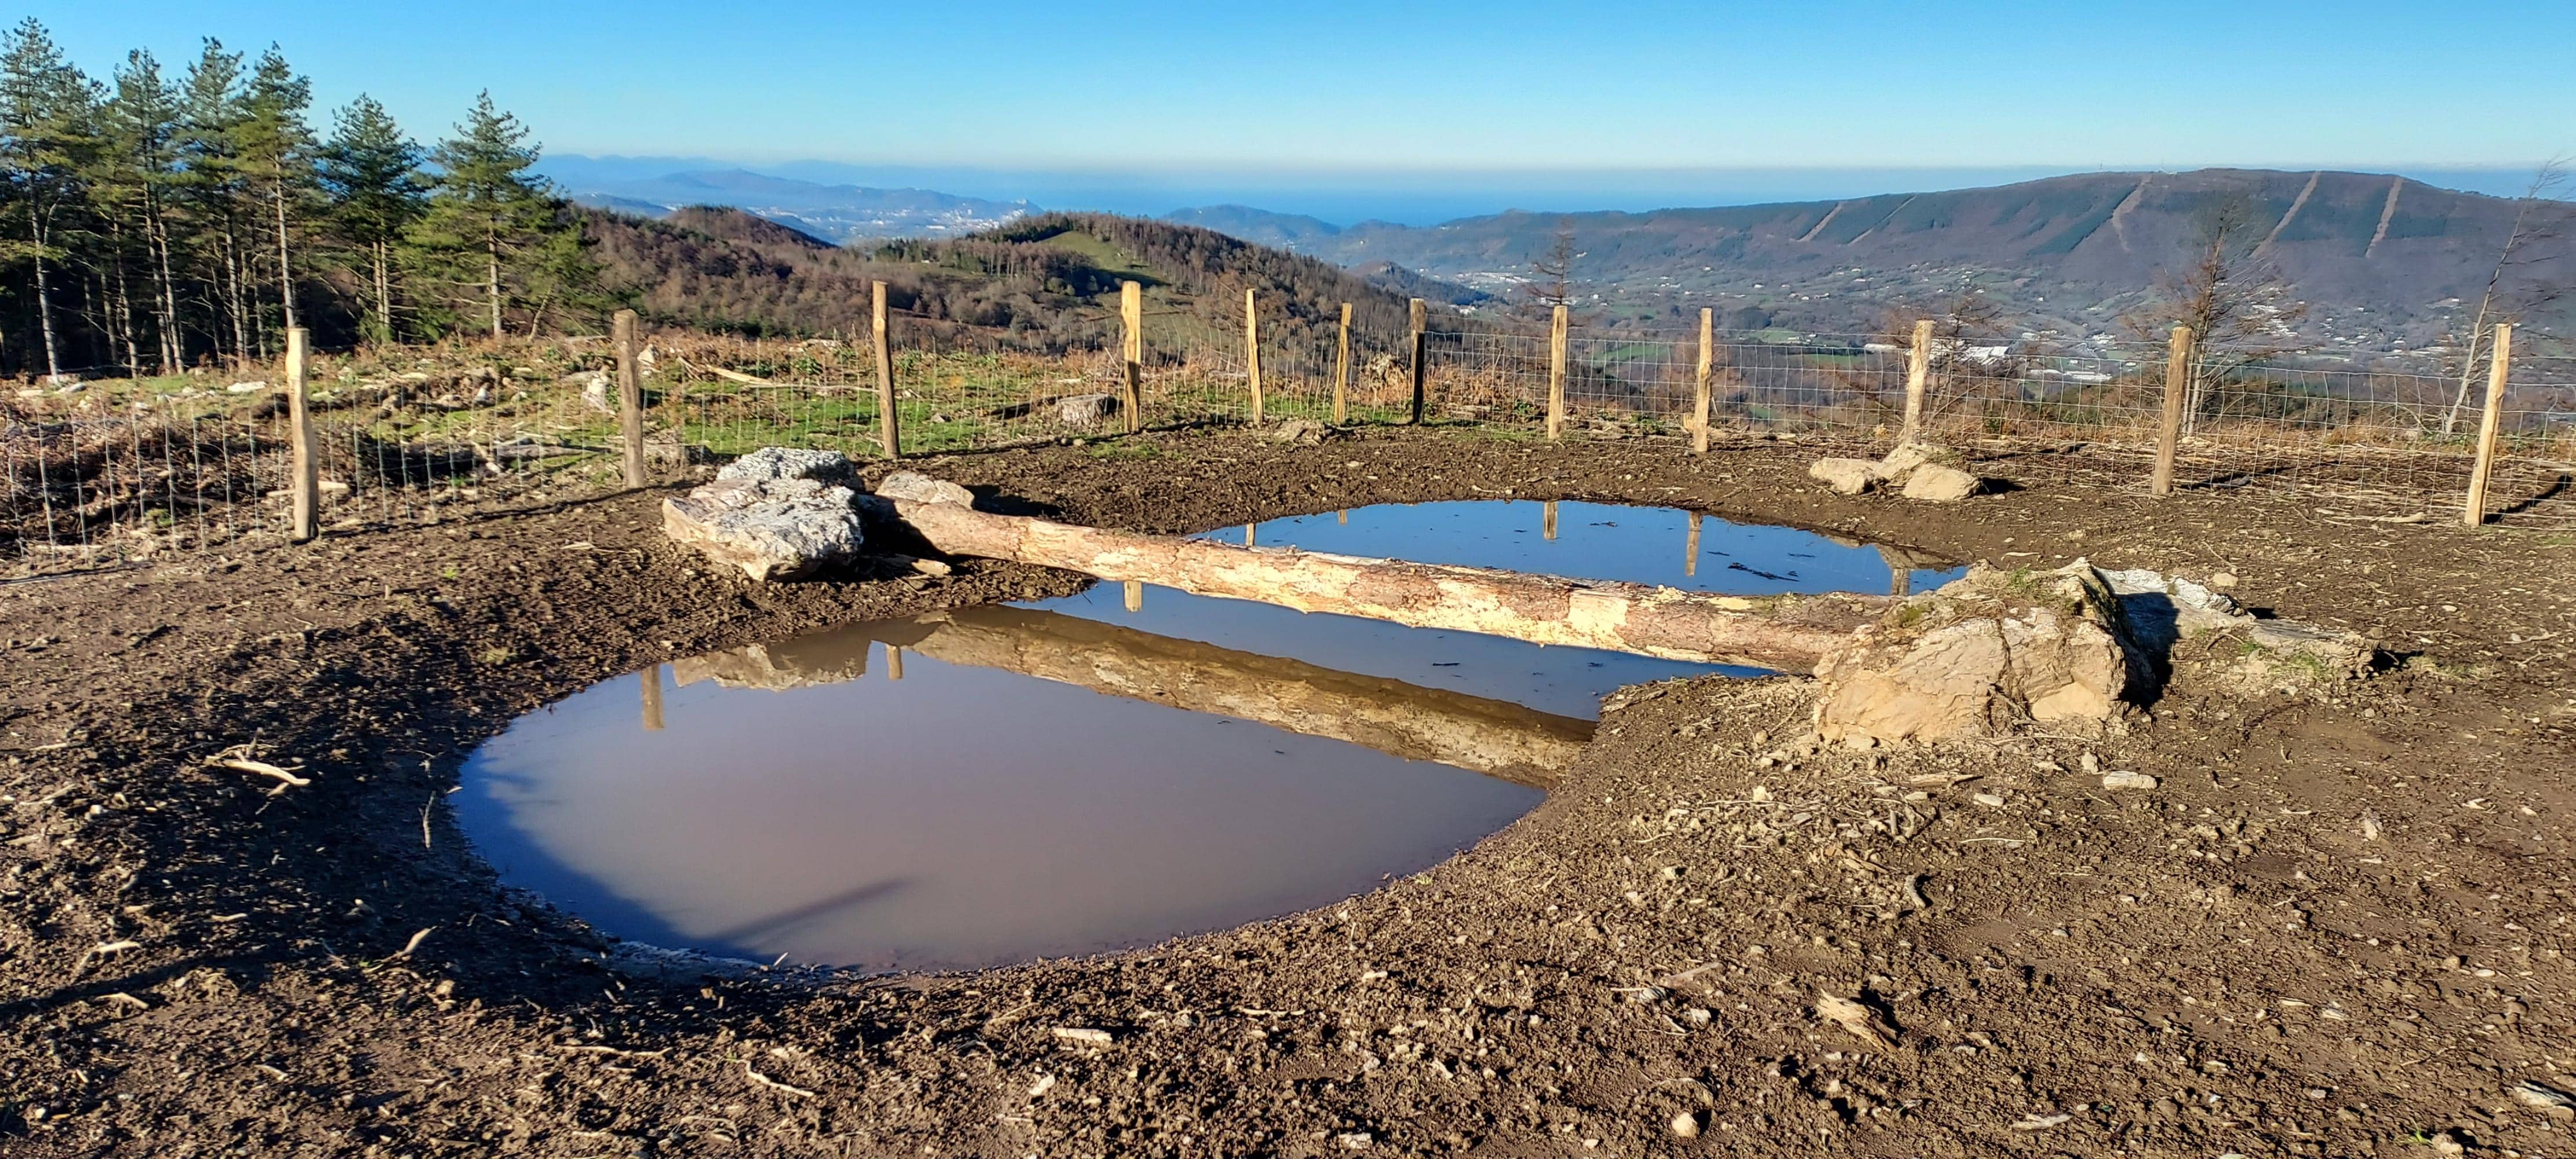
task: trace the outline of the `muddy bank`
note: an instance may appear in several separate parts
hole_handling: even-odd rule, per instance
[[[1900,757],[1790,751],[1807,692],[1791,682],[1668,685],[1612,714],[1546,806],[1461,859],[1337,907],[1124,956],[909,980],[645,977],[608,968],[603,938],[497,891],[438,807],[464,752],[516,714],[611,674],[808,627],[1071,590],[1071,580],[1002,565],[755,590],[661,543],[651,495],[179,567],[0,588],[9,645],[0,794],[0,1148],[12,1154],[899,1154],[1812,1153],[2408,1154],[2439,1133],[2498,1154],[2567,1151],[2569,1123],[2515,1098],[2525,1080],[2573,1090],[2567,962],[2571,547],[2523,535],[2323,522],[2280,497],[2190,495],[2169,503],[2068,484],[1937,507],[1823,494],[1800,456],[1763,450],[1688,460],[1669,447],[1394,433],[1297,449],[1224,434],[950,458],[935,469],[1075,521],[1166,533],[1378,501],[1513,496],[1687,505],[1734,518],[1846,530],[1954,557],[2043,569],[2072,559],[2237,576],[2239,599],[2311,622],[2361,629],[2421,658],[2404,670],[2327,698],[2178,696],[2117,744]],[[204,760],[250,741],[313,783],[286,788]],[[2082,751],[2162,783],[2115,793],[2080,771]],[[1862,1002],[1861,1034],[1817,1013]]]

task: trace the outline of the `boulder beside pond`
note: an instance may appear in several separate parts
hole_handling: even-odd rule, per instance
[[[721,478],[682,495],[663,501],[664,530],[673,541],[696,549],[719,566],[739,567],[749,579],[760,582],[800,578],[855,558],[864,542],[862,521],[851,488],[810,478],[782,477],[758,478]]]
[[[2163,682],[2190,677],[2239,693],[2291,692],[2359,677],[2378,661],[2377,647],[2357,634],[2250,616],[2207,586],[2147,570],[2101,571],[2081,559],[2053,572],[2004,571],[1980,564],[1941,589],[1908,598],[1820,661],[1815,672],[1821,685],[1814,720],[1820,739],[1857,746],[2000,737],[2037,722],[2058,733],[2117,729],[2132,702],[2145,703]]]

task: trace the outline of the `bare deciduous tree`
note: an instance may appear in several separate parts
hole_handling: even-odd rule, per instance
[[[1576,291],[1572,271],[1577,256],[1572,225],[1564,222],[1555,232],[1547,250],[1531,262],[1531,278],[1519,287],[1519,295],[1525,311],[1538,319],[1547,319],[1559,305],[1570,308]]]
[[[2155,298],[2146,306],[2123,317],[2123,324],[2143,343],[2159,347],[2174,325],[2190,327],[2196,345],[2186,393],[2185,434],[2203,410],[2212,389],[2252,366],[2305,349],[2297,325],[2307,316],[2308,305],[2291,297],[2291,288],[2278,268],[2257,251],[2267,225],[2261,205],[2248,193],[2218,195],[2198,212],[2190,265],[2158,274]]]
[[[2494,324],[2514,322],[2569,293],[2567,283],[2532,275],[2533,269],[2564,257],[2563,250],[2546,245],[2563,237],[2565,227],[2576,209],[2556,196],[2568,177],[2565,158],[2553,158],[2539,166],[2519,202],[2516,214],[2465,334],[2455,341],[2464,351],[2457,391],[2440,427],[2444,436],[2452,435],[2468,402],[2481,348]]]

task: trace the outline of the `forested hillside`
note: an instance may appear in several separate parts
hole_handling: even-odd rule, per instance
[[[1201,228],[1101,215],[1046,215],[962,240],[893,242],[864,253],[840,248],[740,210],[698,207],[658,220],[596,210],[581,211],[605,285],[627,292],[636,308],[657,322],[752,334],[819,334],[861,331],[869,324],[869,282],[886,280],[891,308],[910,315],[977,329],[990,339],[1033,350],[1097,344],[1116,332],[1115,304],[1120,281],[1136,280],[1144,287],[1149,311],[1212,328],[1240,328],[1244,290],[1252,290],[1262,303],[1264,323],[1285,335],[1325,333],[1338,324],[1339,303],[1353,302],[1356,325],[1389,334],[1406,326],[1406,297],[1315,259],[1254,245]]]
[[[327,131],[314,124],[310,84],[272,47],[254,60],[208,39],[196,57],[174,70],[138,49],[101,81],[72,63],[32,17],[0,37],[0,300],[0,369],[22,375],[164,372],[209,361],[264,359],[282,350],[286,328],[308,327],[324,345],[378,339],[425,339],[458,332],[525,332],[565,323],[590,326],[605,305],[570,209],[531,169],[539,154],[525,127],[483,95],[446,138],[424,149],[365,95],[333,113]]]

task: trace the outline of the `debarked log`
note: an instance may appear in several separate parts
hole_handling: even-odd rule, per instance
[[[1036,609],[978,605],[915,620],[861,624],[792,642],[680,660],[674,668],[680,685],[711,678],[725,684],[777,689],[844,682],[865,675],[868,647],[879,642],[942,663],[1007,671],[1107,694],[1258,723],[1290,732],[1354,743],[1404,759],[1437,762],[1545,789],[1554,783],[1593,734],[1593,722],[1539,711],[1517,704],[1207,644]]]
[[[1811,675],[1827,652],[1848,643],[1854,631],[1885,616],[1890,598],[1839,593],[1747,597],[1461,566],[1428,564],[1113,531],[984,512],[953,503],[894,502],[894,513],[941,553],[1013,560],[1117,581],[1136,580],[1203,596],[1244,600],[1431,628],[1497,635],[1536,643],[1636,653],[1689,662],[1744,665]]]

